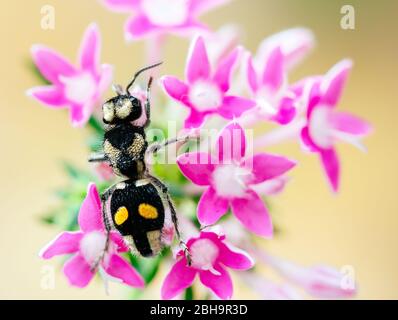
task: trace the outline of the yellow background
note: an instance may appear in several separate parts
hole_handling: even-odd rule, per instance
[[[343,163],[342,187],[339,196],[334,196],[329,192],[316,157],[302,154],[296,144],[288,144],[274,149],[300,161],[300,165],[292,174],[293,179],[283,194],[273,199],[274,213],[284,232],[267,246],[273,253],[307,265],[322,262],[337,266],[350,265],[354,266],[359,287],[358,298],[398,298],[398,211],[397,190],[398,88],[397,84],[398,66],[398,2],[393,0],[373,1],[349,1],[356,8],[356,30],[346,32],[340,28],[340,9],[347,1],[283,0],[236,0],[230,5],[209,13],[201,19],[215,29],[228,22],[240,24],[245,31],[244,45],[253,51],[265,36],[289,27],[304,26],[311,28],[316,34],[317,48],[308,60],[292,73],[293,80],[305,75],[323,73],[341,58],[350,57],[355,61],[355,66],[339,108],[362,116],[374,125],[376,131],[366,142],[369,152],[364,154],[349,146],[341,145],[339,150]],[[38,220],[39,214],[55,204],[50,191],[64,184],[66,180],[60,165],[60,160],[67,159],[85,168],[87,152],[84,142],[87,131],[71,128],[66,112],[50,110],[25,97],[24,91],[38,82],[28,69],[30,46],[34,43],[42,43],[54,48],[74,60],[83,31],[91,21],[98,21],[103,37],[102,61],[116,65],[116,82],[124,83],[136,69],[144,64],[144,47],[142,42],[125,45],[122,30],[126,16],[109,12],[95,0],[3,1],[1,8],[0,30],[2,46],[0,53],[0,143],[1,149],[0,184],[0,298],[106,298],[99,282],[94,282],[85,290],[70,288],[61,274],[56,271],[56,286],[54,290],[41,290],[42,267],[48,265],[58,266],[61,259],[43,263],[37,256],[38,250],[60,231],[41,224]],[[187,45],[187,40],[173,38],[168,42],[163,73],[182,75]],[[56,30],[45,31],[40,28],[40,8],[46,4],[54,5],[56,12]],[[113,297],[119,297],[119,286],[112,286]]]

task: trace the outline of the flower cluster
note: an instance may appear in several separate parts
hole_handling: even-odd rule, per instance
[[[81,230],[73,232],[63,232],[52,241],[40,252],[40,256],[44,259],[49,259],[57,255],[70,254],[75,254],[65,263],[63,271],[71,284],[78,287],[84,287],[88,284],[95,274],[91,267],[101,255],[104,250],[106,243],[106,234],[102,219],[100,200],[96,186],[91,183],[88,187],[87,195],[83,202],[78,215],[78,223]],[[105,252],[106,256],[100,261],[100,269],[107,275],[118,279],[125,284],[135,287],[143,287],[144,283],[143,279],[129,263],[118,254],[129,250],[123,241],[121,236],[115,232],[111,232],[109,249]]]
[[[154,164],[152,169],[172,187],[173,197],[180,206],[179,218],[186,242],[186,248],[170,251],[144,265],[144,259],[133,256],[119,233],[111,231],[107,240],[98,189],[103,190],[112,184],[114,177],[108,165],[97,166],[95,174],[87,174],[74,170],[71,175],[79,182],[77,194],[81,194],[81,185],[90,181],[87,193],[76,216],[69,218],[68,231],[63,232],[41,251],[40,256],[46,260],[57,255],[74,254],[65,264],[63,270],[71,285],[84,288],[98,271],[105,280],[113,280],[140,289],[153,280],[162,261],[174,262],[163,282],[160,295],[165,299],[180,297],[194,286],[195,277],[218,298],[229,299],[233,293],[232,280],[227,270],[232,269],[254,290],[263,298],[278,299],[302,297],[291,284],[296,285],[312,296],[320,298],[351,297],[355,292],[355,284],[342,285],[342,274],[328,266],[303,267],[268,254],[257,244],[264,238],[273,238],[273,223],[265,198],[283,191],[289,179],[287,175],[296,166],[296,162],[284,156],[265,153],[258,149],[293,138],[307,151],[318,155],[333,191],[339,191],[340,167],[336,149],[336,142],[345,141],[363,149],[360,140],[372,131],[369,124],[356,116],[336,110],[353,63],[349,59],[342,60],[324,75],[310,76],[294,83],[288,83],[288,73],[314,48],[314,38],[311,31],[301,28],[290,29],[264,39],[255,55],[238,43],[239,29],[229,26],[214,32],[197,21],[198,16],[208,10],[228,2],[224,0],[101,0],[111,10],[132,13],[124,29],[127,40],[149,39],[154,35],[162,37],[170,33],[190,37],[191,43],[187,55],[184,81],[172,75],[161,76],[159,83],[170,103],[183,106],[181,113],[186,111],[184,120],[174,119],[183,129],[199,132],[211,123],[218,132],[216,141],[205,150],[201,148],[178,155],[175,167],[166,170],[160,165]],[[32,57],[39,71],[50,84],[30,89],[28,94],[46,106],[69,109],[73,126],[82,126],[88,123],[96,130],[95,139],[100,140],[103,131],[96,114],[97,106],[103,102],[102,95],[110,87],[113,67],[100,63],[100,35],[97,25],[91,24],[85,32],[80,49],[78,67],[74,66],[57,52],[40,45],[32,46]],[[261,277],[253,267],[255,260],[276,270],[286,281],[278,285]],[[252,139],[252,128],[266,122],[277,124],[277,129]],[[165,225],[163,235],[172,246],[174,229]],[[67,202],[80,197],[68,190],[63,198]],[[155,119],[155,125],[164,129],[164,119]],[[189,264],[186,255],[187,250],[192,258]]]

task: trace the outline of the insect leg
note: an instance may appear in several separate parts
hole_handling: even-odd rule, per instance
[[[177,237],[179,241],[179,245],[181,246],[184,251],[184,254],[187,260],[188,265],[190,266],[192,262],[191,256],[188,248],[185,242],[182,240],[180,232],[178,226],[178,220],[177,215],[174,204],[171,199],[169,195],[167,193],[167,199],[168,203],[171,213],[172,221],[174,225]]]
[[[108,161],[104,153],[95,153],[97,154],[93,154],[89,156],[88,161],[89,162],[103,162]]]
[[[164,141],[160,143],[152,143],[148,148],[146,152],[146,156],[148,156],[152,154],[156,154],[158,152],[162,149],[172,144],[179,143],[185,144],[186,143],[190,140],[196,140],[201,139],[197,136],[185,135],[186,136],[172,138]]]
[[[184,251],[185,256],[187,260],[188,265],[190,266],[192,261],[190,253],[188,248],[186,244],[182,239],[180,231],[179,231],[177,214],[176,211],[175,206],[170,196],[167,188],[160,180],[153,176],[149,175],[148,176],[148,177],[162,192],[168,204],[170,211],[172,220],[175,230],[178,241],[179,239],[179,244],[182,248]]]
[[[150,124],[150,107],[151,109],[150,100],[150,92],[153,80],[153,77],[150,77],[147,85],[146,96],[145,109],[146,117],[146,121],[144,125],[144,128],[148,127]]]

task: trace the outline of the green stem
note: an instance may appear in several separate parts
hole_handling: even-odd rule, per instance
[[[188,287],[185,291],[184,296],[185,301],[186,300],[194,300],[194,297],[193,286]]]

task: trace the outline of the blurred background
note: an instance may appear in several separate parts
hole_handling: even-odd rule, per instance
[[[301,165],[291,173],[292,180],[283,194],[272,200],[274,218],[283,230],[274,240],[268,241],[268,248],[274,254],[308,266],[321,262],[339,268],[346,265],[353,266],[359,287],[358,299],[398,299],[398,209],[397,192],[398,170],[398,105],[397,75],[398,71],[398,42],[396,36],[398,28],[398,2],[393,0],[367,1],[349,1],[356,11],[356,30],[343,30],[340,26],[340,9],[347,1],[287,0],[234,0],[231,4],[208,13],[200,19],[214,29],[232,22],[240,25],[244,31],[243,44],[253,52],[264,37],[287,28],[301,26],[311,28],[316,35],[317,46],[311,56],[291,74],[291,81],[306,75],[323,73],[343,57],[353,58],[355,65],[339,108],[361,116],[373,124],[376,132],[365,141],[369,152],[364,154],[347,145],[338,146],[342,161],[342,183],[339,195],[331,195],[316,157],[301,153],[298,144],[286,144],[269,150],[285,154],[299,161]],[[103,38],[102,61],[116,66],[115,82],[123,83],[145,62],[143,42],[125,44],[122,31],[126,16],[109,12],[95,0],[47,0],[15,1],[4,3],[0,15],[1,52],[0,105],[1,184],[0,189],[0,299],[107,298],[99,281],[93,282],[84,291],[70,287],[63,275],[56,269],[55,288],[51,290],[42,289],[41,282],[47,266],[59,267],[62,260],[42,261],[37,257],[39,249],[61,231],[40,222],[40,216],[57,201],[51,196],[53,189],[66,184],[66,178],[61,165],[64,159],[86,169],[88,152],[85,143],[87,130],[71,128],[67,112],[59,112],[45,108],[24,95],[25,90],[39,83],[31,71],[29,48],[33,43],[42,43],[54,48],[74,61],[83,31],[93,20],[99,24]],[[184,39],[169,37],[162,73],[182,75],[188,42]],[[55,30],[42,30],[40,26],[42,5],[54,5],[56,17]],[[123,288],[118,285],[111,285],[111,298],[123,298]],[[256,298],[243,289],[236,291],[235,298]],[[160,293],[156,292],[150,298],[158,298]]]

